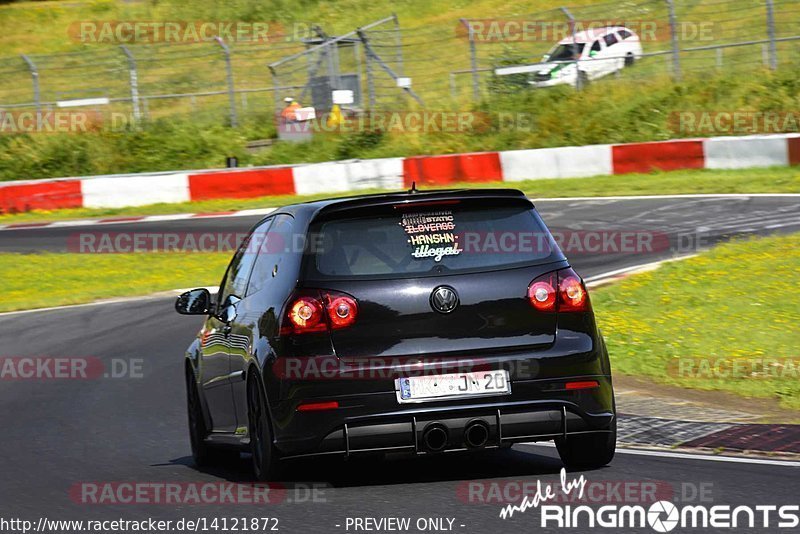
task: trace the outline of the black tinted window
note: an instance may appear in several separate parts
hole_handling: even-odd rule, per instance
[[[584,43],[580,43],[576,44],[566,44],[558,45],[550,54],[548,61],[570,61],[579,58],[585,45]]]
[[[595,41],[592,46],[591,48],[591,52],[599,52],[601,49],[601,45],[600,41]]]
[[[616,34],[610,33],[612,34],[607,34],[604,38],[604,40],[607,46],[615,45],[618,41]]]
[[[252,234],[249,234],[243,241],[230,263],[225,277],[223,286],[220,290],[218,297],[218,301],[221,305],[232,295],[240,298],[244,298],[248,277],[253,264],[254,258],[246,253]]]
[[[264,243],[267,234],[274,220],[272,217],[262,222],[244,239],[230,263],[224,280],[224,284],[218,296],[218,302],[223,304],[229,296],[233,295],[243,299],[248,291],[248,282],[261,249],[264,248]]]
[[[623,29],[619,31],[619,34],[622,40],[629,38],[632,34],[630,31]]]
[[[273,278],[273,273],[280,262],[282,255],[286,253],[292,244],[292,217],[285,215],[276,215],[270,227],[254,236],[253,242],[248,253],[255,255],[255,262],[247,290],[248,295],[255,293],[266,287]]]
[[[477,209],[431,209],[387,215],[329,221],[318,227],[320,248],[313,253],[313,265],[317,273],[325,277],[432,275],[463,271],[501,268],[539,261],[552,255],[556,247],[535,212],[529,208],[520,206]]]

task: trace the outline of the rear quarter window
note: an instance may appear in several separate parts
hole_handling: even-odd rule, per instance
[[[490,208],[418,209],[369,216],[336,219],[312,226],[313,241],[318,245],[307,256],[308,278],[436,276],[449,273],[500,269],[558,260],[563,257],[537,213],[528,206],[507,206]]]

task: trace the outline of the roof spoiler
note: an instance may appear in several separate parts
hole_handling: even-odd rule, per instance
[[[378,207],[390,205],[405,205],[412,206],[416,204],[428,204],[439,201],[451,201],[481,199],[490,199],[494,200],[507,199],[525,200],[530,202],[522,191],[514,189],[455,189],[453,190],[437,190],[394,193],[371,195],[364,196],[331,203],[321,208],[315,215],[317,217],[342,211],[361,208]]]

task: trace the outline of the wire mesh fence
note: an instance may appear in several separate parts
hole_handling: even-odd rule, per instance
[[[440,109],[451,106],[462,107],[494,95],[566,84],[581,88],[584,82],[622,83],[669,76],[675,79],[718,72],[751,73],[760,69],[787,69],[796,67],[800,49],[800,5],[794,0],[632,0],[555,8],[525,15],[447,21],[423,26],[403,26],[395,15],[340,35],[330,35],[320,26],[310,26],[307,34],[270,35],[269,41],[230,42],[217,38],[198,42],[95,46],[71,53],[0,58],[0,110],[51,110],[68,105],[87,109],[131,124],[142,120],[180,116],[234,126],[257,116],[279,112],[287,95],[324,113],[333,108],[335,91],[350,93],[346,106],[355,112],[376,109]],[[637,50],[615,45],[627,39],[619,27],[635,35]],[[610,38],[608,28],[618,28]]]
[[[797,52],[800,45],[800,6],[788,0],[741,1],[737,0],[711,0],[703,2],[684,2],[680,0],[645,0],[636,2],[618,2],[556,9],[507,20],[464,20],[470,44],[471,65],[469,69],[452,72],[454,92],[457,96],[467,83],[475,97],[508,87],[537,86],[536,74],[553,60],[547,56],[555,51],[553,45],[559,41],[584,43],[587,48],[601,46],[608,60],[617,60],[615,66],[600,70],[602,75],[614,74],[614,78],[641,79],[666,74],[674,78],[726,70],[748,70],[796,65]],[[633,61],[625,62],[625,52],[615,51],[604,39],[606,28],[622,27],[633,31],[642,48]],[[583,54],[562,63],[575,63],[578,71],[590,71],[602,60]],[[515,83],[498,83],[498,76],[514,71]],[[520,71],[506,68],[513,65],[530,67],[524,77]],[[618,33],[611,40],[622,40]]]
[[[341,104],[352,110],[361,110],[390,105],[405,105],[405,99],[410,98],[423,105],[423,101],[409,83],[411,79],[406,69],[406,56],[403,52],[402,32],[397,17],[391,16],[337,37],[330,37],[321,32],[315,39],[306,39],[307,49],[268,65],[276,93],[298,87],[298,101],[312,104],[315,109],[330,111],[335,104]],[[334,102],[335,92],[348,92],[344,100]]]
[[[0,110],[36,110],[45,112],[64,107],[77,107],[123,123],[172,116],[189,116],[194,119],[236,125],[240,118],[255,113],[272,113],[274,88],[269,84],[265,65],[287,54],[303,49],[303,43],[295,35],[272,35],[269,42],[245,42],[227,43],[218,38],[197,42],[132,45],[104,45],[73,53],[46,55],[27,55],[0,59]]]

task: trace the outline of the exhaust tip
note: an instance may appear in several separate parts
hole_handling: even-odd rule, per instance
[[[422,439],[425,449],[432,452],[440,452],[446,448],[448,440],[448,430],[442,425],[438,424],[434,424],[427,427],[423,434]]]
[[[466,426],[464,433],[467,447],[472,448],[482,448],[487,444],[489,437],[489,427],[484,421],[474,421]]]

